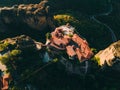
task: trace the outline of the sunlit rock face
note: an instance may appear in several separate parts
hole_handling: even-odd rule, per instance
[[[116,76],[116,77],[119,76],[120,72],[120,40],[112,44],[108,47],[106,49],[102,50],[95,55],[96,58],[98,58],[98,62],[101,67],[102,65],[103,70],[105,70],[106,72],[106,70],[110,72],[111,73],[112,71],[112,73],[116,72],[118,74],[112,74]]]
[[[7,38],[1,41],[1,45],[3,42],[3,44],[7,43],[8,45],[8,47],[7,47],[3,50],[1,50],[1,52],[5,51],[6,52],[9,50],[14,49],[10,47],[9,48],[9,44],[12,45],[14,45],[14,48],[22,50],[24,50],[30,48],[34,50],[40,50],[42,48],[43,44],[34,40],[28,36],[24,35],[22,35],[12,38]],[[7,50],[6,51],[6,49],[7,49]]]
[[[103,75],[104,76],[108,78],[110,80],[114,80],[119,81],[118,77],[119,79],[120,77],[120,40],[112,44],[105,49],[97,53],[95,56],[97,59],[98,63],[101,67],[101,69],[100,70]]]
[[[38,4],[32,4],[24,5],[26,4],[15,5],[11,7],[1,7],[0,10],[0,27],[3,27],[4,30],[4,26],[11,26],[12,24],[12,27],[18,27],[18,29],[24,26],[21,25],[23,24],[27,27],[41,31],[45,29],[46,27],[50,27],[50,28],[54,27],[52,20],[52,16],[50,14],[49,10],[49,6],[47,5],[47,1],[43,1]],[[2,31],[3,33],[3,30]]]
[[[21,59],[20,60],[25,57],[26,58],[32,57],[30,56],[34,54],[35,54],[35,52],[39,59],[39,50],[41,50],[44,45],[43,44],[32,39],[28,36],[24,35],[20,35],[22,36],[18,36],[13,38],[8,38],[1,41],[0,42],[0,70],[5,71],[9,70],[8,69],[8,66],[5,66],[8,64],[4,63],[4,61],[3,57],[9,58],[11,61],[11,55],[12,54],[14,53],[14,55],[12,55],[13,56],[15,56],[15,58],[12,58],[13,61],[17,59],[17,60]],[[13,70],[16,69],[16,65],[15,65]],[[18,53],[22,55],[22,56],[17,55]],[[12,64],[12,61],[11,62]],[[14,63],[13,64],[14,66]]]
[[[110,66],[112,66],[116,60],[120,61],[118,60],[120,57],[120,40],[112,44],[104,50],[101,51],[96,54],[95,57],[98,57],[100,60],[100,64],[101,66],[105,64],[105,62]]]
[[[3,65],[0,61],[0,70],[2,71],[6,71],[7,70],[5,65]]]

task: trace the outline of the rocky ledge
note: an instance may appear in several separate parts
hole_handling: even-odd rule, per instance
[[[36,69],[39,70],[42,66],[44,67],[51,64],[52,63],[58,62],[57,67],[54,68],[62,67],[62,71],[64,67],[64,70],[72,74],[83,75],[83,76],[88,73],[92,71],[94,68],[98,68],[98,66],[92,63],[90,59],[93,57],[93,53],[90,48],[88,44],[88,42],[75,32],[75,28],[68,24],[67,25],[63,25],[59,27],[56,28],[53,32],[49,33],[46,34],[46,40],[47,38],[46,44],[43,44],[34,40],[28,36],[25,35],[21,35],[13,38],[8,38],[1,41],[0,42],[0,68],[2,71],[3,76],[1,77],[0,78],[0,83],[2,83],[4,85],[0,88],[4,88],[7,89],[8,87],[8,81],[10,81],[12,76],[12,81],[19,85],[19,83],[17,83],[21,80],[24,80],[29,78],[29,74],[34,76],[33,74],[37,72]],[[120,72],[119,66],[120,66],[120,41],[119,41],[112,44],[107,48],[106,49],[101,51],[95,55],[95,59],[96,57],[100,66],[101,65],[103,67],[107,64],[108,67],[110,67],[109,71],[116,71],[117,73]],[[39,79],[44,77],[45,79],[45,76],[40,73],[40,77],[41,76]],[[44,60],[46,59],[50,59],[45,63]],[[45,74],[48,73],[46,72],[42,73]],[[104,68],[104,69],[108,70],[105,68]],[[26,76],[27,74],[27,78]],[[7,81],[6,79],[7,77]]]
[[[51,62],[56,62],[54,61],[59,60],[59,64],[60,63],[65,66],[66,69],[71,73],[82,74],[87,73],[87,69],[86,64],[87,64],[88,67],[88,62],[82,65],[80,65],[80,62],[84,62],[91,58],[93,54],[89,47],[89,46],[86,40],[81,38],[81,37],[74,32],[74,28],[72,26],[68,25],[64,25],[55,29],[55,31],[54,31],[48,35],[47,34],[47,39],[46,44],[43,44],[32,39],[29,36],[23,35],[12,38],[8,38],[1,41],[0,42],[0,69],[2,70],[3,76],[3,77],[0,78],[6,78],[2,80],[3,87],[1,88],[8,88],[8,82],[10,79],[10,77],[8,76],[7,75],[10,74],[13,80],[14,81],[18,80],[26,76],[26,74],[31,73],[32,70],[34,72],[37,66],[41,66],[45,64],[43,60],[51,58]],[[73,60],[76,65],[70,62]],[[77,65],[76,61],[76,59],[78,63],[79,62]],[[82,72],[80,71],[82,68]],[[49,61],[46,62],[49,63]],[[33,68],[34,66],[35,68],[35,69]],[[4,77],[6,76],[8,77]],[[7,78],[7,80],[5,79]],[[83,72],[84,71],[86,72]]]
[[[102,50],[95,55],[95,57],[100,59],[100,62],[99,63],[101,66],[105,64],[106,63],[110,66],[112,66],[114,63],[115,62],[117,61],[115,60],[120,58],[120,41],[118,41],[112,44],[108,47],[106,49]]]
[[[32,67],[30,66],[35,66],[37,64],[41,65],[41,61],[38,61],[41,59],[39,55],[40,54],[40,50],[44,49],[44,45],[41,43],[36,41],[25,35],[20,35],[22,36],[18,36],[13,38],[8,38],[1,41],[0,42],[0,71],[1,69],[0,74],[0,83],[2,83],[2,86],[0,86],[0,89],[7,90],[8,90],[9,86],[8,82],[12,80],[14,81],[15,80],[19,78],[23,77],[23,76],[26,72],[26,70],[28,70]]]
[[[108,47],[105,49],[98,52],[95,56],[97,59],[100,66],[105,66],[106,65],[110,67],[111,69],[109,70],[113,71],[113,70],[117,72],[120,72],[120,67],[119,69],[120,65],[120,40],[112,44]]]
[[[45,28],[53,29],[54,27],[54,25],[52,19],[52,15],[50,13],[50,6],[48,6],[47,1],[42,1],[38,4],[32,4],[24,5],[26,4],[15,5],[11,7],[0,7],[0,25],[1,29],[0,32],[6,32],[6,30],[11,31],[7,28],[11,29],[9,28],[14,27],[15,29],[15,27],[19,30],[21,27],[25,28],[26,27],[40,31],[47,29]]]
[[[22,35],[20,36],[19,36],[12,38],[8,38],[4,40],[3,39],[0,43],[0,55],[1,59],[0,60],[2,60],[2,57],[6,56],[4,55],[8,55],[8,56],[12,53],[16,54],[17,53],[16,50],[19,52],[21,52],[25,54],[25,53],[30,55],[31,54],[36,52],[42,49],[45,45],[43,45],[43,44],[32,39],[28,36]],[[1,63],[0,66],[1,64],[0,69],[1,70],[3,71],[6,70],[8,69],[2,68],[3,67]],[[15,49],[15,53],[14,51]]]

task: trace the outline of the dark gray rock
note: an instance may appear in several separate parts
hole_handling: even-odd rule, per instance
[[[47,6],[47,1],[43,1],[38,4],[32,4],[24,5],[26,4],[15,5],[11,7],[1,7],[0,10],[0,32],[14,32],[12,31],[19,32],[28,32],[22,29],[28,29],[29,31],[29,29],[33,30],[32,29],[39,32],[43,31],[45,32],[46,30],[46,32],[54,29],[53,18],[51,14],[50,13],[48,4]]]

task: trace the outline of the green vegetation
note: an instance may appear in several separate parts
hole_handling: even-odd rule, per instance
[[[71,13],[62,14],[54,15],[55,24],[56,22],[57,26],[63,25],[67,23],[69,23],[73,26],[74,26],[76,30],[76,34],[77,33],[86,38],[87,41],[89,42],[90,46],[95,48],[99,50],[102,49],[103,49],[109,45],[111,42],[112,44],[111,35],[105,26],[97,23],[93,20],[92,20],[87,16],[81,16],[80,13],[75,12],[75,13],[73,12]],[[107,37],[104,37],[105,36]]]
[[[98,51],[98,50],[94,48],[91,48],[91,50],[95,55]]]
[[[50,32],[46,33],[46,39],[50,39],[51,38],[51,34],[49,33]]]
[[[69,14],[62,14],[60,15],[56,15],[55,14],[54,19],[58,25],[58,26],[63,25],[65,25],[66,23],[75,24],[73,23],[78,24],[79,24],[79,20],[76,19],[76,18]]]
[[[19,49],[13,44],[5,42],[1,42],[0,45],[0,51],[5,51],[5,53],[1,56],[0,57],[0,61],[7,66],[8,71],[6,72],[10,72],[13,76],[13,77],[18,83],[17,85],[13,84],[13,86],[11,83],[11,90],[24,90],[24,87],[28,84],[34,85],[32,86],[38,88],[41,90],[120,90],[120,85],[119,87],[120,82],[117,80],[111,80],[115,77],[107,77],[111,75],[111,73],[110,73],[106,75],[106,77],[99,66],[100,60],[99,58],[95,57],[92,58],[90,63],[92,63],[90,67],[92,67],[91,72],[87,74],[83,77],[79,75],[71,74],[67,72],[65,66],[60,63],[58,57],[59,59],[59,56],[63,55],[63,57],[67,57],[66,53],[61,51],[59,55],[53,55],[57,58],[54,59],[52,64],[42,62],[42,57],[39,56],[44,54],[44,51],[35,51],[34,46],[23,49]],[[76,32],[81,35],[80,36],[85,38],[88,42],[90,46],[92,51],[96,54],[100,49],[104,49],[105,48],[110,44],[112,43],[111,36],[107,28],[103,25],[101,25],[93,20],[91,18],[92,15],[101,14],[109,11],[110,3],[111,5],[111,0],[63,0],[65,1],[57,0],[50,0],[49,4],[51,5],[51,13],[54,15],[55,25],[58,26],[68,23],[69,23],[74,27],[76,28]],[[108,16],[102,16],[98,19],[106,23],[114,29],[117,36],[120,40],[120,36],[119,34],[120,32],[119,27],[120,29],[119,21],[120,23],[119,12],[118,14],[119,9],[117,4],[119,1],[119,5],[120,4],[119,0],[113,0],[112,2],[114,7],[113,12]],[[0,6],[11,6],[15,4],[19,4],[22,3],[26,4],[31,3],[37,3],[41,0],[3,0],[1,1],[0,2]],[[39,33],[37,32],[33,34],[31,30],[30,32],[27,32],[28,36],[40,38],[41,37]],[[2,39],[8,37],[12,37],[13,32],[9,33],[11,34],[6,35],[0,34],[0,39]],[[51,38],[51,37],[50,33],[46,33],[46,38]],[[24,26],[24,30],[28,29],[27,28],[25,24]],[[28,43],[22,43],[24,47]],[[47,51],[52,54],[50,50],[46,48]],[[44,38],[43,37],[41,41],[45,42]],[[10,49],[7,53],[6,49]],[[41,70],[41,66],[46,68],[43,68]],[[47,67],[45,67],[47,64],[49,64]]]
[[[7,39],[4,41],[0,42],[0,46],[1,46],[2,53],[0,57],[0,62],[5,65],[6,65],[7,71],[4,72],[10,73],[13,77],[14,79],[18,79],[18,83],[20,80],[24,80],[24,78],[26,78],[30,74],[35,71],[35,69],[41,66],[42,62],[40,59],[42,58],[39,57],[39,53],[38,52],[34,52],[35,50],[35,46],[30,44],[33,44],[30,38],[30,40],[29,40],[22,37],[21,37],[17,40],[19,40],[19,43],[13,43],[16,42],[12,39]]]
[[[100,64],[100,58],[94,56],[91,60],[95,61],[95,63],[96,61],[99,66]]]
[[[22,50],[12,50],[11,52],[11,56],[15,56],[20,55],[21,51]]]
[[[7,43],[0,43],[0,51],[2,51],[6,49],[7,49],[7,48],[9,44]]]
[[[7,66],[7,72],[11,73],[15,71],[14,70],[16,69],[16,66],[14,64],[16,60],[18,60],[20,59],[16,57],[19,55],[20,55],[21,51],[19,50],[12,50],[11,52],[7,51],[4,55],[0,56],[0,62],[5,65]]]

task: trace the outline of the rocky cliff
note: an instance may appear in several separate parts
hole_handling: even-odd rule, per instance
[[[105,49],[98,52],[95,56],[98,60],[99,65],[103,66],[101,67],[107,66],[111,69],[109,70],[113,72],[114,71],[118,73],[119,71],[120,73],[120,67],[119,69],[120,65],[120,40],[112,44],[108,47]],[[108,68],[103,68],[106,69]]]
[[[74,27],[64,25],[57,28],[51,33],[47,35],[47,40],[46,45],[44,45],[41,43],[36,41],[25,35],[18,36],[13,38],[9,38],[5,39],[0,42],[0,60],[2,63],[0,64],[5,64],[6,68],[3,71],[11,73],[12,77],[14,81],[25,80],[29,78],[32,80],[32,84],[34,81],[42,80],[44,76],[44,79],[49,76],[50,71],[46,72],[38,73],[39,70],[41,70],[41,68],[45,64],[43,61],[46,58],[44,57],[52,59],[51,60],[47,62],[49,66],[51,64],[52,60],[56,62],[57,61],[59,61],[54,68],[56,69],[54,70],[58,69],[58,67],[62,68],[63,71],[68,72],[71,74],[85,75],[86,74],[90,71],[91,73],[91,68],[96,67],[98,66],[94,66],[89,59],[90,59],[93,54],[90,49],[86,40],[82,38],[74,32]],[[102,67],[105,63],[106,62],[108,66],[112,67],[111,71],[113,70],[118,72],[119,71],[120,71],[119,67],[120,65],[119,60],[120,56],[119,53],[120,41],[116,42],[111,45],[106,49],[95,55],[101,61],[98,61]],[[52,69],[53,70],[50,66],[46,70]],[[24,88],[26,84],[22,84],[23,86]],[[78,61],[82,62],[84,63],[78,63]],[[40,77],[39,77],[35,75],[40,75]],[[31,75],[32,75],[32,77],[28,76]],[[47,52],[48,54],[45,53]]]
[[[120,41],[118,41],[112,44],[108,47],[106,49],[102,50],[94,56],[100,59],[100,63],[99,63],[101,66],[105,64],[106,63],[110,66],[112,66],[116,61],[117,59],[119,62],[120,54]]]
[[[95,59],[97,60],[98,64],[99,66],[100,64],[100,70],[98,70],[99,72],[98,78],[99,76],[101,79],[105,79],[101,81],[106,83],[103,83],[108,85],[108,88],[111,84],[112,82],[112,86],[115,88],[118,88],[119,87],[120,79],[119,81],[120,75],[120,40],[112,44],[105,49],[100,51],[95,55]],[[114,85],[113,83],[114,81]]]
[[[24,74],[25,76],[28,72],[29,73],[35,68],[41,65],[42,61],[40,61],[41,58],[39,54],[40,54],[42,49],[44,49],[44,45],[42,43],[38,42],[37,42],[29,37],[24,35],[20,35],[22,36],[18,36],[13,38],[8,38],[1,41],[0,42],[0,70],[2,70],[2,76],[1,74],[0,78],[2,78],[2,82],[3,86],[0,88],[3,89],[8,90],[9,86],[8,87],[8,82],[12,80],[12,82],[17,81],[15,82],[19,82],[24,76],[25,78]],[[9,76],[8,75],[9,73],[12,78],[11,80]],[[42,53],[44,53],[43,51]]]
[[[24,57],[25,56],[29,58],[29,54],[30,55],[37,52],[43,48],[41,47],[45,47],[44,46],[42,43],[38,42],[37,42],[29,37],[24,35],[20,35],[22,36],[18,36],[14,38],[8,38],[1,41],[0,42],[0,59],[2,63],[0,67],[0,68],[2,71],[6,71],[7,70],[7,66],[6,68],[2,66],[4,63],[6,65],[7,62],[4,62],[6,59],[5,60],[2,58],[6,56],[6,58],[10,58],[14,60],[15,58],[12,58],[15,56],[16,58],[17,60],[17,55],[18,53],[22,55],[21,57],[23,56]],[[19,57],[18,59],[20,58],[18,54],[18,58]],[[17,69],[15,67],[12,68]],[[21,54],[23,53],[24,55]],[[10,55],[13,54],[14,54],[14,55]]]
[[[61,64],[63,64],[59,66],[65,69],[63,70],[65,70],[72,74],[72,73],[82,75],[88,73],[88,68],[90,64],[88,61],[92,56],[93,54],[89,47],[89,46],[86,40],[82,39],[80,36],[75,33],[74,32],[74,27],[73,27],[69,25],[64,25],[55,29],[55,31],[50,34],[52,36],[47,35],[47,41],[45,45],[30,38],[29,36],[23,35],[12,38],[8,38],[1,41],[0,44],[0,66],[1,64],[0,69],[4,72],[10,73],[14,81],[18,80],[17,82],[21,79],[25,78],[26,74],[31,74],[36,72],[36,70],[42,67],[46,63],[50,64],[48,63],[57,62],[57,61]],[[44,60],[49,59],[51,60],[46,61]],[[83,64],[79,63],[82,62]],[[4,85],[7,86],[8,88],[8,85]],[[57,68],[59,65],[56,67]],[[30,75],[26,75],[28,76]],[[7,80],[6,82],[8,82]]]
[[[12,7],[1,7],[0,10],[0,53],[0,68],[2,71],[3,77],[0,76],[0,88],[8,89],[13,90],[24,90],[28,89],[35,90],[77,90],[81,89],[82,90],[112,90],[111,89],[119,90],[120,60],[119,50],[120,45],[120,41],[112,44],[109,47],[95,55],[95,59],[97,59],[98,64],[102,66],[100,68],[94,61],[90,60],[93,55],[89,45],[98,49],[102,49],[108,46],[111,42],[111,36],[108,31],[103,25],[100,25],[90,18],[92,16],[82,16],[82,14],[90,14],[103,13],[107,12],[110,4],[110,0],[99,0],[96,4],[96,0],[76,0],[78,1],[70,0],[63,0],[65,1],[57,0],[42,0],[42,2],[38,4],[32,4],[24,5],[26,4],[15,5]],[[54,25],[52,19],[52,14],[59,14],[54,16],[58,21],[56,25],[60,25],[55,30],[47,34],[47,40],[46,44],[43,44],[34,40],[34,36],[41,40],[45,42],[45,37],[43,39],[42,35],[45,36],[44,32],[45,30],[45,33],[49,31],[54,30]],[[8,86],[9,72],[12,77],[12,80],[9,84],[9,88]],[[68,22],[75,27],[63,25]],[[25,1],[25,2],[33,0],[22,0],[21,2]],[[62,11],[63,15],[59,15]],[[82,38],[83,35],[86,39]],[[20,35],[24,33],[26,35]],[[112,78],[109,76],[115,76]],[[118,15],[116,12],[116,17]],[[115,24],[120,24],[116,22]],[[80,37],[79,33],[82,35]],[[116,6],[119,7],[119,4]],[[116,35],[119,36],[119,33]]]
[[[42,30],[43,33],[54,29],[54,25],[52,19],[52,15],[50,13],[50,6],[47,5],[47,1],[43,1],[38,4],[27,4],[29,5],[22,4],[18,5],[14,5],[11,7],[1,7],[0,10],[0,28],[1,26],[0,32],[9,34],[11,31],[11,33],[15,32],[14,33],[18,32],[19,34],[22,33],[26,33],[24,32],[29,33],[31,29],[32,30],[33,30],[32,32],[38,31],[38,33],[41,33]],[[26,31],[23,30],[27,29],[26,30]]]

